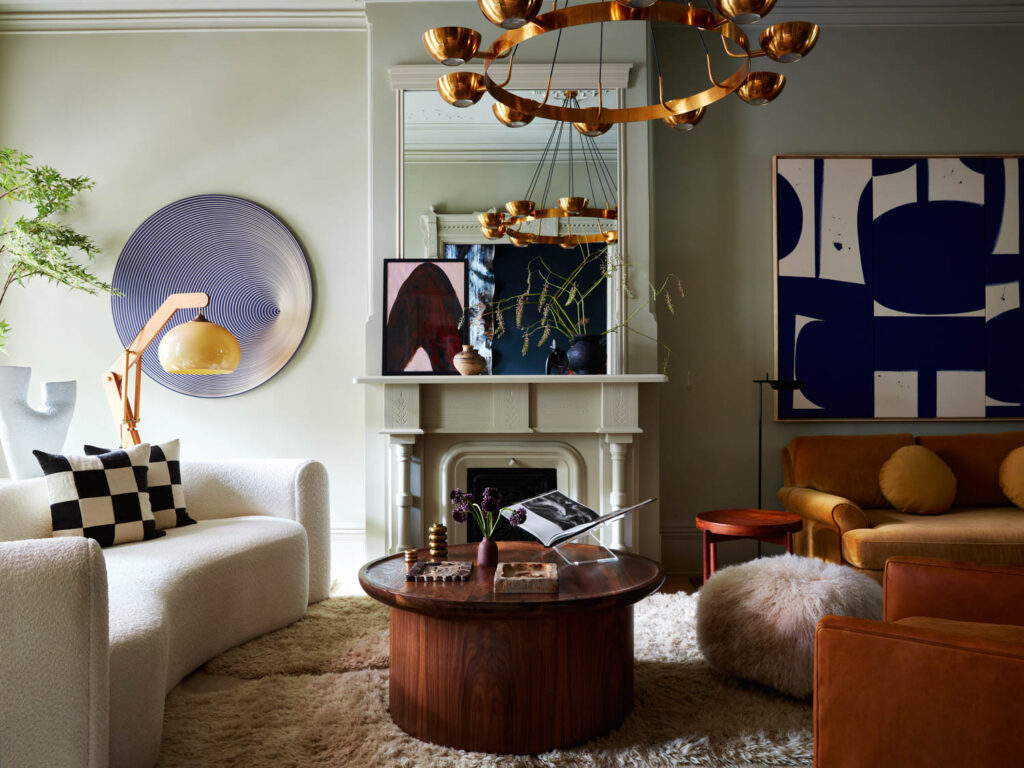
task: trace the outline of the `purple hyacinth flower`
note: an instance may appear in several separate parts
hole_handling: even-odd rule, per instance
[[[517,527],[523,523],[526,519],[527,513],[525,509],[521,507],[515,509],[509,518],[509,522],[513,527]]]
[[[467,514],[466,509],[463,507],[455,510],[452,515],[454,520],[458,523],[465,523],[467,519]]]
[[[457,507],[463,505],[464,493],[460,488],[456,488],[451,491],[450,498],[451,503]]]

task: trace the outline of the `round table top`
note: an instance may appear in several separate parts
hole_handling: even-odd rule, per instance
[[[556,552],[535,542],[498,542],[498,562],[549,562],[558,564],[559,588],[558,593],[538,594],[494,593],[493,588],[495,567],[480,567],[476,563],[477,544],[449,545],[447,561],[473,561],[473,572],[466,582],[405,582],[406,566],[402,553],[370,561],[359,570],[359,581],[366,594],[390,606],[420,613],[447,616],[470,616],[474,615],[509,616],[569,610],[597,610],[631,605],[660,588],[665,578],[658,562],[628,552],[616,551],[618,561],[567,565]],[[601,549],[586,545],[566,545],[578,559],[588,556],[597,557]],[[420,560],[429,558],[427,549],[419,549]]]
[[[795,533],[803,528],[803,520],[799,515],[780,511],[752,509],[724,509],[700,513],[696,517],[696,528],[710,532],[741,537],[776,534]]]

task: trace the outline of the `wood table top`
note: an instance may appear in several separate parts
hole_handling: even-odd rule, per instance
[[[802,529],[803,521],[799,515],[780,511],[752,509],[724,509],[700,513],[696,517],[696,527],[701,530],[741,537],[761,535],[772,533],[780,534],[797,532]]]
[[[567,565],[555,551],[534,542],[498,542],[499,562],[550,562],[559,564],[559,592],[546,594],[495,594],[493,587],[495,567],[483,568],[475,564],[477,544],[451,545],[445,560],[468,560],[474,563],[470,579],[464,582],[426,583],[405,581],[406,566],[402,553],[370,561],[359,570],[359,582],[368,595],[390,606],[426,614],[450,616],[494,615],[507,616],[569,610],[596,610],[619,607],[635,603],[658,589],[664,581],[663,569],[657,562],[632,553],[617,551],[618,561],[577,565]],[[586,545],[566,545],[577,557],[598,556],[599,548]],[[427,549],[419,549],[420,560],[429,559]]]

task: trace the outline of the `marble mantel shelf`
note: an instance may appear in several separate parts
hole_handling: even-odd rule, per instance
[[[613,375],[570,375],[558,376],[536,375],[490,375],[468,376],[452,375],[402,376],[366,376],[354,378],[354,383],[371,385],[390,384],[399,385],[442,384],[477,385],[542,384],[634,384],[663,383],[668,382],[668,377],[660,374],[617,374]]]

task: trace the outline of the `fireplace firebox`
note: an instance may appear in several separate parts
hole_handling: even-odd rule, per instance
[[[498,467],[494,468],[467,468],[467,490],[472,493],[478,502],[482,498],[484,489],[488,487],[497,488],[502,497],[502,506],[511,506],[516,502],[553,490],[557,490],[557,469],[551,468]],[[502,517],[498,524],[493,539],[503,541],[537,541],[531,534],[513,527]],[[482,538],[482,532],[471,516],[467,520],[466,537],[467,542],[479,542]]]

